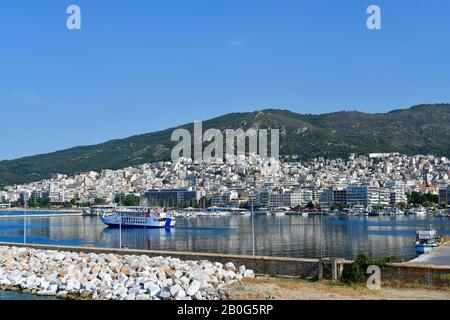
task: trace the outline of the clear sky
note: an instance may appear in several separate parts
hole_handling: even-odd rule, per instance
[[[3,0],[0,5],[0,107],[1,113],[0,136],[0,159],[13,159],[21,156],[54,151],[74,146],[99,143],[108,140],[163,129],[196,120],[203,120],[231,112],[241,112],[269,108],[282,108],[301,113],[323,113],[341,110],[357,110],[369,112],[384,112],[421,103],[450,102],[450,0],[421,1],[303,0],[134,0],[130,1],[98,0]],[[70,31],[66,29],[66,7],[71,4],[80,5],[82,12],[82,30]],[[372,31],[366,28],[366,10],[369,4],[378,4],[382,10],[382,30]]]

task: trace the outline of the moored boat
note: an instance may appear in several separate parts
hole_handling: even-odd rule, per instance
[[[427,213],[423,208],[419,208],[415,210],[415,214],[418,215],[422,216],[427,214]]]
[[[416,252],[419,254],[426,253],[439,246],[442,239],[440,235],[438,233],[436,229],[431,228],[431,226],[427,229],[429,230],[424,230],[416,231],[416,237],[415,244]]]
[[[380,212],[374,209],[372,209],[368,214],[368,216],[380,216]]]

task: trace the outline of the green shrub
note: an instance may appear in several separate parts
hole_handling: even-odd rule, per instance
[[[345,283],[353,284],[362,283],[366,281],[366,272],[368,267],[372,265],[376,265],[381,268],[388,263],[392,262],[397,258],[394,256],[388,256],[384,258],[380,259],[371,259],[367,254],[363,253],[359,253],[356,258],[355,261],[351,264],[349,268],[345,269],[342,276]]]

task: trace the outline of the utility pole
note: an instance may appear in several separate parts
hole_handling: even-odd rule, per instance
[[[251,209],[252,228],[252,253],[254,257],[255,255],[255,236],[254,219],[254,194],[252,191]]]
[[[119,248],[122,249],[122,215],[120,211],[120,209],[118,212],[120,221],[119,222]]]
[[[117,211],[118,216],[119,220],[119,249],[122,249],[122,215],[120,209],[121,211],[121,195],[119,192],[119,208]],[[114,204],[116,200],[116,193],[115,182],[115,178],[114,176],[113,185],[113,194]]]
[[[122,249],[122,213],[119,208],[118,214],[119,213],[119,244],[119,248]],[[119,196],[119,207],[123,206],[122,205],[121,198],[121,193]]]
[[[27,242],[27,216],[26,205],[26,201],[24,201],[24,226],[23,241],[25,245]]]
[[[323,257],[323,210],[321,207],[320,216],[320,243],[321,241],[320,248],[320,254],[321,260]]]

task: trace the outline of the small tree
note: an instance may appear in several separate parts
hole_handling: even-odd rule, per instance
[[[27,202],[27,206],[31,208],[36,208],[38,207],[38,203],[36,202],[34,198],[30,198]]]
[[[140,197],[132,195],[126,195],[122,200],[122,204],[125,206],[139,206],[140,202]]]
[[[402,210],[406,209],[406,205],[407,207],[406,203],[402,202],[400,203],[399,204],[398,202],[397,207]]]
[[[359,253],[356,258],[354,262],[351,264],[349,268],[345,269],[343,273],[343,278],[344,282],[349,283],[361,283],[365,281],[367,268],[372,265],[376,265],[382,267],[396,259],[394,256],[388,256],[379,260],[375,259],[371,259],[367,254],[363,253]]]
[[[51,199],[47,197],[47,199],[46,197],[42,203],[42,206],[46,208],[50,207],[51,201],[49,200]]]

